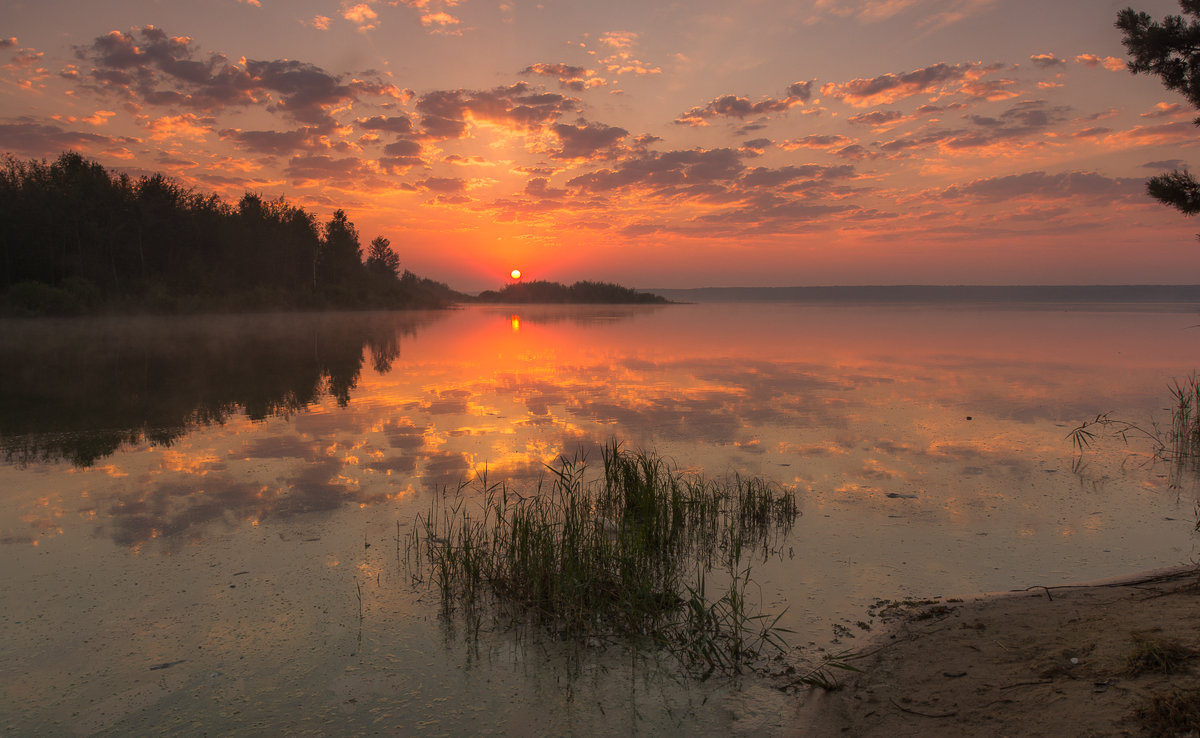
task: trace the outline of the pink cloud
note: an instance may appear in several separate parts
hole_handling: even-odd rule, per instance
[[[1107,70],[1112,71],[1121,71],[1127,68],[1124,60],[1117,57],[1100,57],[1093,54],[1086,53],[1075,56],[1075,61],[1080,64],[1092,68],[1102,67]]]
[[[966,83],[977,81],[983,71],[978,64],[958,64],[952,65],[940,63],[931,66],[900,74],[889,73],[872,78],[862,78],[843,83],[827,83],[821,87],[821,94],[841,101],[855,107],[866,107],[893,103],[917,95],[936,97],[961,90]]]

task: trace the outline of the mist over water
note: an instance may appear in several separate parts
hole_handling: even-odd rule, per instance
[[[658,452],[696,472],[755,474],[796,489],[802,512],[780,554],[754,565],[757,604],[794,631],[793,644],[851,648],[869,636],[857,624],[874,598],[962,594],[1087,580],[1188,561],[1195,556],[1196,480],[1152,461],[1148,444],[1104,439],[1080,458],[1066,437],[1071,428],[1103,411],[1149,425],[1169,421],[1167,386],[1200,364],[1197,307],[1172,300],[1171,304],[1060,304],[732,302],[644,307],[476,307],[444,312],[7,322],[0,331],[0,537],[10,573],[0,630],[5,729],[18,733],[209,729],[247,733],[264,723],[288,732],[485,732],[771,732],[795,701],[755,679],[692,685],[610,649],[570,668],[558,645],[493,628],[472,648],[439,622],[436,592],[414,587],[402,561],[401,539],[434,498],[482,474],[529,494],[561,455],[585,454],[599,464],[599,446],[613,438]]]

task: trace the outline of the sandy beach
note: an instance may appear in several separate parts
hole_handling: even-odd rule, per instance
[[[850,662],[863,671],[846,679],[844,688],[831,692],[814,692],[797,717],[797,736],[1067,736],[1200,735],[1200,571],[1193,567],[1076,586],[1038,587],[1016,593],[896,604],[878,611],[892,626]]]

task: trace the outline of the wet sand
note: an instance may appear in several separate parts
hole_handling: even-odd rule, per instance
[[[1200,652],[1200,569],[1191,567],[1084,585],[1029,589],[1025,592],[932,601],[893,609],[893,626],[851,663],[864,670],[837,692],[814,692],[797,714],[795,735],[811,736],[1097,736],[1154,735],[1137,716],[1157,696],[1200,689],[1200,658],[1190,656],[1179,673],[1130,672],[1130,659],[1136,648],[1135,634],[1148,643],[1171,643]],[[1192,697],[1192,705],[1200,710],[1200,697]]]

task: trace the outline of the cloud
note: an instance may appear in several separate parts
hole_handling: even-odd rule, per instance
[[[29,68],[39,64],[44,54],[33,49],[20,49],[6,66],[12,68]]]
[[[1117,57],[1108,56],[1103,58],[1096,55],[1086,53],[1075,56],[1076,62],[1090,68],[1102,67],[1107,70],[1112,71],[1121,71],[1126,69],[1126,64],[1124,60]]]
[[[378,131],[383,131],[400,134],[407,134],[413,131],[412,119],[405,115],[398,116],[378,116],[355,120],[357,126],[365,130]]]
[[[208,117],[199,117],[193,114],[183,114],[172,116],[164,116],[146,122],[146,127],[151,133],[151,140],[173,140],[184,139],[203,140],[212,132],[216,123],[215,119]]]
[[[1174,103],[1158,102],[1151,111],[1141,113],[1139,117],[1146,118],[1154,118],[1173,117],[1179,115],[1190,113],[1184,106],[1178,103]]]
[[[734,232],[763,232],[782,233],[823,229],[830,226],[832,216],[858,210],[856,205],[841,203],[825,204],[784,197],[769,193],[763,193],[745,206],[705,214],[698,219],[709,228],[715,225],[739,226]]]
[[[88,151],[107,148],[113,146],[139,143],[137,139],[126,137],[112,137],[91,133],[65,130],[58,126],[35,121],[26,117],[12,123],[0,123],[0,148],[12,152],[21,152],[37,156],[44,156],[46,152],[60,152],[74,149]]]
[[[637,33],[626,31],[614,31],[602,34],[598,40],[599,44],[608,47],[611,53],[598,61],[606,71],[619,75],[626,74],[633,74],[637,76],[654,75],[661,73],[661,68],[641,61],[635,58],[632,51],[636,44],[638,37]]]
[[[622,161],[616,168],[600,170],[578,176],[568,181],[567,185],[582,192],[601,193],[633,187],[662,191],[682,186],[702,185],[733,181],[745,170],[736,151],[726,148],[712,150],[696,149],[664,152],[646,152]]]
[[[445,12],[424,13],[420,19],[422,26],[432,29],[434,32],[449,35],[455,35],[461,32],[454,27],[461,23],[460,19]]]
[[[675,120],[675,124],[694,126],[705,126],[709,119],[721,117],[742,119],[767,115],[778,112],[784,112],[794,106],[802,104],[811,97],[811,82],[798,82],[788,86],[786,98],[766,98],[753,102],[748,99],[734,95],[727,95],[714,99],[704,106],[693,108]]]
[[[1105,143],[1111,147],[1118,148],[1133,146],[1146,146],[1164,144],[1194,144],[1196,133],[1195,126],[1189,121],[1180,120],[1167,123],[1149,126],[1136,126],[1128,130],[1115,132],[1106,139]]]
[[[937,96],[961,90],[964,82],[976,80],[987,71],[977,64],[938,64],[901,74],[885,74],[877,77],[856,79],[843,83],[829,83],[821,87],[821,95],[834,98],[854,107],[865,107],[884,104],[891,104],[903,99],[917,95]]]
[[[807,180],[844,178],[854,176],[854,167],[847,165],[831,167],[810,164],[801,166],[786,166],[774,169],[763,167],[758,167],[746,173],[741,179],[741,184],[750,188],[769,187],[776,187],[794,182],[798,180]]]
[[[1179,159],[1169,159],[1171,160],[1152,161],[1139,165],[1143,168],[1158,170],[1183,170],[1188,169],[1187,161]]]
[[[622,128],[592,123],[585,123],[581,125],[554,124],[550,129],[559,140],[561,149],[550,156],[557,159],[589,159],[595,157],[597,153],[609,151],[629,135],[628,131]]]
[[[614,49],[629,49],[633,47],[638,37],[637,33],[625,31],[605,32],[598,40],[599,43]]]
[[[1065,66],[1067,62],[1065,59],[1061,59],[1052,54],[1047,53],[1043,54],[1030,55],[1030,61],[1036,66],[1045,69],[1050,69]]]
[[[318,15],[313,17],[311,21],[306,24],[317,30],[326,31],[332,26],[332,20],[329,16]]]
[[[448,90],[427,93],[418,99],[416,108],[420,115],[424,134],[435,139],[465,138],[472,123],[488,123],[525,131],[539,129],[576,109],[577,101],[559,94],[532,92],[527,84],[523,82],[486,91]]]
[[[936,146],[946,150],[958,150],[989,147],[998,143],[1028,138],[1047,131],[1070,119],[1070,109],[1064,106],[1048,106],[1045,101],[1034,100],[1017,103],[996,116],[971,115],[964,118],[971,124],[968,128],[953,129],[943,128],[925,129],[878,144],[879,150],[887,154],[902,154],[912,150]]]
[[[878,22],[887,20],[919,3],[923,0],[814,0],[814,10],[821,13],[841,17],[851,17],[863,22]]]
[[[343,6],[342,13],[343,18],[355,24],[361,31],[373,30],[377,28],[378,15],[367,3],[360,3],[352,5]]]
[[[922,9],[918,26],[935,29],[947,26],[984,11],[996,0],[813,0],[814,22],[824,15],[845,18],[851,18],[863,23],[885,22],[902,13]]]
[[[455,194],[465,192],[467,185],[467,180],[460,178],[429,177],[413,183],[418,188],[438,193],[447,194]],[[465,412],[465,403],[462,410],[455,410],[455,412]],[[436,410],[430,410],[430,412],[439,412]]]
[[[1106,200],[1127,199],[1144,196],[1144,180],[1137,178],[1110,178],[1094,172],[1077,171],[1053,174],[1038,171],[1005,176],[978,179],[963,185],[953,185],[941,191],[941,197],[948,199],[963,199],[978,202],[1001,202],[1018,200],[1024,198],[1053,199],[1097,198]]]
[[[738,150],[745,155],[761,156],[769,148],[773,145],[772,140],[765,138],[757,138],[744,141]]]
[[[336,158],[326,155],[299,155],[291,158],[284,172],[297,185],[317,184],[323,186],[359,186],[374,174],[370,167],[360,159],[352,157]]]
[[[966,82],[959,91],[968,97],[991,102],[1010,99],[1018,97],[1020,93],[1012,89],[1016,82],[1008,79],[992,79],[988,80],[974,80]]]
[[[1079,139],[1098,139],[1112,132],[1112,129],[1105,127],[1090,127],[1070,133],[1071,137]]]
[[[391,157],[419,157],[423,151],[422,145],[418,142],[407,139],[402,139],[384,146],[384,153]]]
[[[940,9],[934,12],[920,24],[925,27],[937,29],[957,23],[973,15],[980,14],[998,0],[944,0]]]
[[[878,110],[867,113],[861,113],[850,117],[846,120],[853,125],[866,125],[878,129],[884,129],[893,127],[899,123],[916,120],[916,116],[910,116],[894,110]]]
[[[854,143],[853,139],[839,134],[821,135],[815,134],[796,139],[790,139],[779,145],[780,148],[789,151],[793,151],[801,149],[812,149],[825,150],[833,148],[842,148]]]
[[[561,199],[567,196],[568,190],[561,188],[553,188],[549,186],[549,180],[543,177],[538,177],[529,180],[524,189],[524,194],[541,199]]]
[[[446,11],[458,5],[459,0],[389,0],[388,5],[393,6],[402,5],[418,12],[418,16],[421,26],[434,35],[451,36],[460,36],[462,31],[460,27],[462,20]],[[366,0],[371,3],[377,0]]]
[[[880,153],[872,151],[859,144],[852,144],[836,151],[835,155],[841,158],[849,160],[875,159],[882,156]]]
[[[269,131],[265,130],[247,131],[236,129],[222,129],[218,134],[221,139],[235,142],[242,149],[269,155],[287,155],[302,151],[308,151],[330,148],[327,143],[322,142],[322,137],[331,132],[330,127],[317,126],[313,127],[303,127],[289,131]]]
[[[1069,118],[1070,108],[1063,106],[1048,107],[1045,101],[1036,100],[1017,103],[995,117],[972,115],[967,118],[977,126],[1016,135],[1021,135],[1044,130]]]
[[[91,45],[76,47],[76,57],[94,65],[87,74],[90,86],[98,92],[116,94],[133,101],[151,105],[184,107],[210,111],[261,104],[269,111],[280,112],[302,123],[323,124],[331,121],[330,111],[353,101],[360,95],[401,96],[395,85],[367,80],[353,80],[348,83],[314,65],[292,60],[240,60],[235,65],[222,54],[199,55],[190,38],[169,36],[157,27],[147,26],[129,33],[115,32],[96,38]]]
[[[14,47],[18,45],[18,41],[17,37],[9,37],[5,38],[0,38],[0,48],[10,48]]]
[[[72,116],[52,115],[51,118],[57,122],[77,123],[82,122],[94,126],[100,126],[105,125],[116,115],[115,111],[99,110],[87,116]]]
[[[519,73],[526,75],[540,75],[555,78],[563,88],[578,91],[595,87],[605,86],[607,81],[597,76],[595,71],[583,67],[558,63],[552,64],[538,63],[527,67]]]

